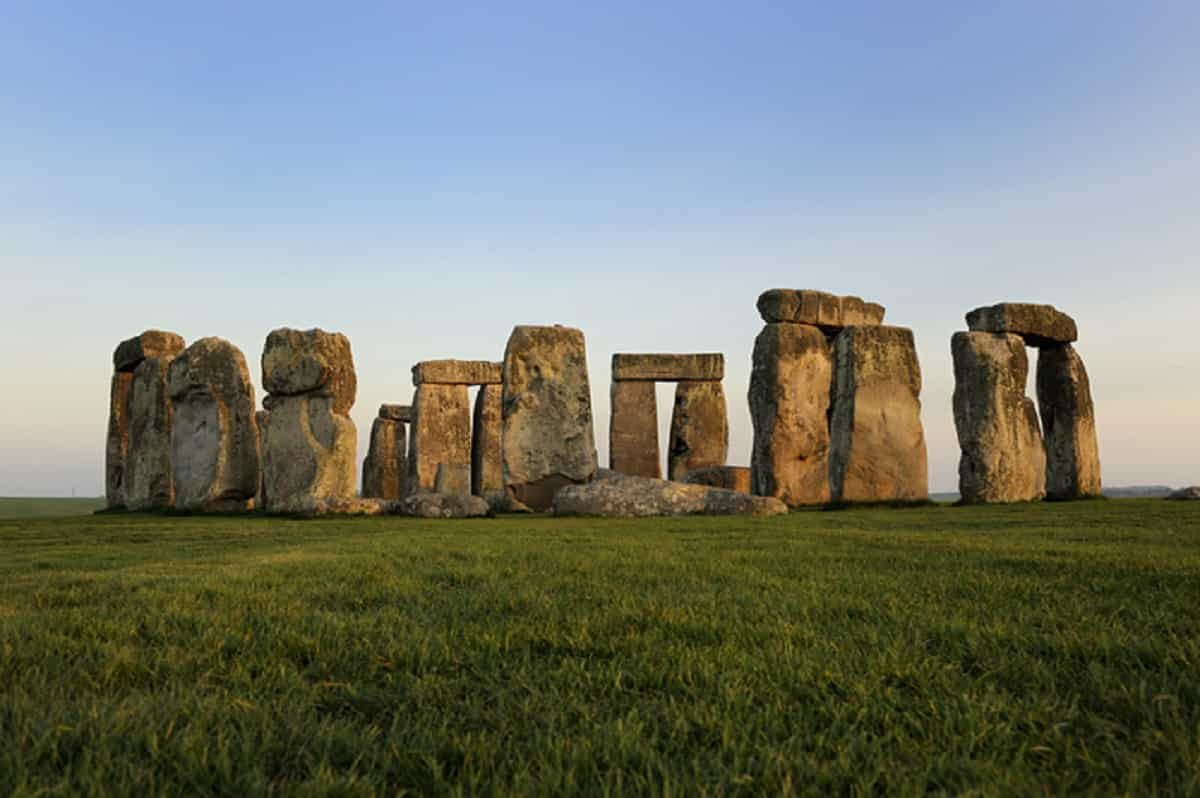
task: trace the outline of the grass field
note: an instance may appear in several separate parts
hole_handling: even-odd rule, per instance
[[[541,517],[444,522],[403,519],[292,520],[124,515],[0,522],[0,794],[596,794],[1035,794],[1055,793],[1200,794],[1200,504],[1130,500],[985,508],[858,509],[762,519],[561,520]]]
[[[0,497],[0,519],[31,518],[56,518],[75,515],[88,515],[105,506],[104,498],[28,498]]]

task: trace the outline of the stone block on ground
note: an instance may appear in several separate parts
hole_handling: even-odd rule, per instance
[[[778,498],[790,507],[828,503],[830,499],[828,472],[829,438],[828,418],[832,373],[831,351],[824,335],[817,327],[801,324],[779,323],[766,325],[755,341],[749,396],[749,401],[754,431],[751,472],[753,494]]]
[[[581,515],[607,517],[639,517],[685,515],[689,514],[766,516],[787,513],[787,507],[778,499],[748,495],[743,493],[700,485],[630,476],[613,473],[590,483],[564,487],[553,499],[553,513],[558,516]]]
[[[679,382],[676,387],[670,431],[670,443],[668,453],[668,474],[670,479],[680,481],[690,472],[705,467],[724,465],[727,461],[729,432],[727,406],[722,384],[718,382]]]
[[[477,392],[472,421],[470,491],[473,495],[484,496],[503,491],[502,434],[502,385],[483,385]]]
[[[955,385],[953,400],[954,418],[961,452],[959,478],[961,500],[965,503],[994,503],[1040,500],[1045,494],[1046,457],[1035,404],[1024,395],[1028,372],[1028,361],[1024,341],[1015,334],[976,332],[958,332],[952,338]]]
[[[400,514],[420,518],[467,518],[488,516],[489,512],[488,501],[482,497],[465,494],[444,494],[424,492],[418,492],[404,499],[400,504]]]
[[[171,460],[175,507],[182,510],[202,512],[230,512],[250,509],[260,486],[260,442],[254,416],[255,402],[251,379],[243,353],[228,341],[214,337],[198,339],[173,360],[169,368],[168,389],[174,412],[171,434]]]
[[[837,336],[834,345],[834,385],[830,418],[830,490],[832,502],[924,501],[928,499],[928,472],[926,443],[920,413],[921,372],[912,331],[903,327],[881,326],[848,327]]]
[[[612,356],[612,381],[685,381],[689,380],[710,381],[721,381],[724,377],[724,355],[719,353],[674,354],[649,353],[643,354],[629,354],[619,353]]]
[[[659,449],[656,386],[655,382],[631,381],[615,381],[611,383],[610,400],[609,452],[611,469],[627,475],[659,478],[662,474],[661,454]]]
[[[748,494],[752,493],[751,484],[751,469],[747,467],[731,466],[726,465],[703,468],[689,472],[683,479],[683,483],[702,485],[726,489]]]
[[[423,384],[474,385],[501,385],[502,364],[489,361],[473,361],[446,359],[419,362],[412,368],[413,384],[418,387]]]
[[[885,314],[885,307],[876,303],[864,302],[861,298],[853,296],[839,296],[820,291],[796,289],[771,289],[760,295],[756,305],[765,323],[793,323],[817,326],[826,332],[836,332],[847,326],[867,326],[881,324]]]
[[[505,487],[517,500],[539,511],[548,509],[556,491],[567,484],[589,482],[596,472],[597,464],[584,334],[580,330],[559,326],[517,326],[513,331],[507,344],[503,372],[503,456]]]
[[[1101,471],[1094,408],[1088,376],[1082,360],[1071,344],[1041,347],[1038,358],[1036,380],[1038,401],[1046,449],[1046,494],[1049,499],[1063,500],[1098,496],[1102,492]]]
[[[996,305],[977,308],[965,315],[969,331],[1020,335],[1027,345],[1038,347],[1073,342],[1078,338],[1077,325],[1071,317],[1050,305],[1026,303],[1001,303]]]
[[[464,466],[469,474],[471,459],[471,412],[467,385],[425,383],[415,389],[412,407],[412,421],[409,433],[409,449],[407,491],[411,493],[435,491],[438,468],[442,464]]]
[[[262,356],[262,371],[265,391],[276,397],[300,395],[327,396],[333,399],[332,412],[346,416],[353,406],[356,396],[357,383],[350,343],[346,336],[340,333],[329,333],[319,329],[303,331],[287,328],[271,331],[266,340]]]

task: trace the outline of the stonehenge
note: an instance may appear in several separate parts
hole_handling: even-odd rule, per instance
[[[268,334],[262,356],[263,382],[269,394],[263,404],[271,414],[262,445],[264,509],[274,513],[313,514],[356,497],[356,428],[348,414],[356,399],[357,384],[350,344],[346,336],[317,329],[302,331],[282,327]]]
[[[1079,338],[1075,320],[1052,306],[1020,303],[1003,303],[975,309],[965,315],[969,331],[955,333],[951,340],[955,374],[954,417],[961,453],[959,475],[961,500],[965,503],[1034,501],[1043,498],[1061,500],[1085,498],[1100,495],[1101,473],[1093,404],[1087,371],[1072,344]],[[1036,379],[1037,405],[1024,394],[1029,369],[1026,345],[1039,349]]]
[[[417,363],[412,370],[415,389],[412,407],[408,462],[407,493],[440,492],[471,495],[478,475],[479,490],[499,491],[501,487],[497,471],[500,416],[495,405],[502,372],[501,364],[485,361],[438,360]],[[472,414],[468,389],[472,386],[480,386],[475,411],[475,441],[472,434]]]
[[[510,498],[537,511],[549,510],[556,491],[567,485],[589,482],[598,470],[584,334],[580,330],[561,326],[521,326],[514,327],[506,346],[502,377],[502,456],[504,487]]]
[[[363,462],[362,473],[362,497],[395,501],[402,499],[406,495],[407,473],[407,443],[406,424],[411,418],[411,406],[385,404],[380,407],[378,415],[372,426],[368,453]]]
[[[928,499],[926,447],[920,413],[920,370],[911,329],[882,325],[885,308],[852,296],[837,296],[813,290],[773,289],[760,295],[757,306],[765,325],[754,345],[749,400],[754,431],[750,484],[754,494],[779,498],[791,507],[842,502],[924,501]]]
[[[180,510],[229,512],[251,509],[260,486],[260,442],[255,417],[254,391],[245,359],[241,351],[223,339],[211,337],[197,340],[171,362],[168,373],[168,394],[174,410],[170,439],[170,453],[174,506]]]
[[[676,382],[676,390],[670,436],[668,474],[670,479],[680,481],[692,470],[725,464],[728,450],[728,417],[722,382],[724,375],[724,356],[719,353],[685,354],[620,354],[613,354],[610,429],[610,469],[627,475],[654,478],[661,476],[655,384],[659,382]]]

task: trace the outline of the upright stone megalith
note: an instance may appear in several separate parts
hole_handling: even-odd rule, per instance
[[[671,426],[668,468],[669,479],[682,482],[690,471],[725,465],[728,452],[729,429],[726,401],[721,381],[679,381],[676,388]]]
[[[511,497],[535,510],[549,510],[555,493],[565,485],[589,482],[595,475],[597,466],[585,341],[581,330],[559,326],[516,326],[507,344],[503,369],[503,427],[502,450],[505,487]]]
[[[412,420],[409,442],[407,493],[434,492],[439,465],[460,466],[469,472],[471,460],[471,411],[467,384],[448,384],[422,383],[415,388],[412,406]]]
[[[1101,472],[1094,409],[1089,380],[1082,360],[1070,343],[1043,346],[1039,352],[1036,381],[1038,401],[1045,438],[1046,458],[1046,494],[1049,499],[1061,500],[1093,497],[1101,494]]]
[[[755,494],[778,498],[790,506],[827,503],[830,498],[828,463],[830,438],[828,424],[832,363],[830,348],[821,329],[813,325],[783,322],[767,324],[755,341],[749,396],[754,432],[751,471],[752,488]]]
[[[120,344],[114,353],[114,365],[119,373],[131,373],[125,407],[127,442],[121,474],[121,491],[124,507],[133,510],[160,509],[172,507],[173,497],[171,472],[170,439],[173,410],[167,390],[167,374],[171,362],[184,348],[183,338],[173,333],[155,330],[149,330]],[[120,437],[120,420],[110,424],[110,429],[115,426]],[[119,444],[112,450],[119,452]]]
[[[176,509],[209,512],[244,511],[253,507],[260,480],[260,443],[255,418],[255,402],[251,378],[242,352],[228,341],[214,337],[198,339],[171,362],[169,370],[168,389],[174,412],[171,434],[172,477]]]
[[[921,501],[928,499],[927,453],[920,413],[921,372],[912,331],[906,328],[879,325],[846,328],[836,337],[833,348],[834,380],[830,419],[831,441],[829,464],[831,501],[837,502]]]
[[[396,501],[404,498],[407,493],[407,439],[405,421],[412,416],[407,406],[384,405],[380,408],[378,416],[373,422],[368,453],[363,462],[362,493],[363,498],[374,498]]]
[[[317,329],[305,331],[283,328],[269,333],[262,354],[263,383],[269,394],[263,405],[271,412],[263,447],[264,496],[267,512],[312,514],[353,501],[356,488],[356,430],[348,414],[355,400],[357,384],[350,344],[346,336]]]
[[[477,393],[472,423],[471,460],[471,492],[475,495],[485,497],[503,492],[502,433],[502,404],[503,394],[502,385],[481,385]]]
[[[609,432],[610,469],[627,475],[659,479],[662,474],[658,436],[656,383],[652,381],[614,381],[611,385],[611,410]]]
[[[954,333],[952,341],[955,381],[953,401],[955,423],[961,451],[959,478],[961,499],[965,503],[1017,502],[1038,500],[1045,495],[1046,457],[1036,409],[1032,400],[1025,396],[1028,362],[1023,339],[1015,334],[971,331]]]

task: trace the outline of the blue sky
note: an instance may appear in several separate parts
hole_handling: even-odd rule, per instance
[[[450,356],[498,359],[513,323],[570,323],[588,333],[599,449],[607,451],[608,359],[613,351],[722,351],[727,355],[733,463],[748,461],[750,432],[746,390],[759,291],[779,285],[855,293],[888,306],[888,321],[915,328],[925,377],[924,409],[933,489],[954,489],[957,454],[950,407],[949,337],[971,307],[1003,300],[1049,301],[1076,316],[1096,398],[1106,483],[1200,483],[1200,380],[1194,328],[1200,273],[1200,6],[1193,2],[839,3],[450,3],[436,4],[0,2],[0,267],[4,413],[0,414],[0,494],[100,493],[110,351],[119,340],[154,325],[194,338],[219,334],[243,348],[255,372],[265,334],[275,326],[320,326],[350,335],[360,376],[360,450],[379,402],[408,400],[412,362]]]

